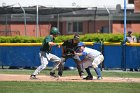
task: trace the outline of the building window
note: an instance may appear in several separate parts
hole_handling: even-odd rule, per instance
[[[132,22],[131,21],[127,21],[126,23],[126,27],[131,28],[132,24]],[[124,21],[121,21],[121,28],[124,28]]]
[[[71,34],[72,33],[82,33],[83,31],[83,26],[82,22],[67,22],[67,33]]]
[[[130,4],[134,4],[134,0],[128,0],[129,5]]]

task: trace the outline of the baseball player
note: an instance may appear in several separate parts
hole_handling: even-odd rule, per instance
[[[39,57],[40,55],[41,64],[34,72],[30,77],[32,79],[37,79],[36,76],[38,74],[40,74],[38,73],[47,67],[45,66],[47,66],[49,61],[55,62],[55,65],[50,72],[51,77],[52,76],[56,76],[55,75],[54,71],[59,67],[57,66],[61,63],[61,59],[55,55],[50,53],[52,45],[53,46],[60,46],[56,43],[54,43],[55,36],[56,37],[57,37],[59,33],[60,33],[56,27],[52,27],[50,33],[50,35],[46,36],[43,42],[42,43],[42,47],[40,48]]]
[[[104,57],[101,52],[97,51],[97,50],[86,47],[85,48],[85,44],[83,42],[79,42],[81,43],[78,43],[79,48],[80,46],[80,51],[82,52],[78,53],[75,53],[75,54],[80,56],[84,56],[84,58],[81,62],[83,65],[83,69],[84,67],[88,75],[86,78],[82,78],[88,80],[92,80],[93,78],[92,73],[91,75],[90,68],[88,67],[92,66],[94,69],[97,75],[97,79],[99,80],[102,79],[100,67],[99,69],[98,65],[103,62],[104,58]]]
[[[79,42],[79,38],[80,38],[78,34],[76,33],[73,38],[73,39],[68,40],[64,41],[64,43],[62,45],[62,56],[61,61],[62,59],[62,63],[60,63],[58,70],[58,75],[61,77],[63,73],[64,65],[66,61],[68,58],[72,58],[76,64],[78,71],[80,77],[82,77],[84,73],[82,67],[80,66],[82,65],[78,63],[81,61],[81,60],[78,55],[76,55],[75,56],[74,51],[77,51],[78,50],[78,46],[77,46]]]

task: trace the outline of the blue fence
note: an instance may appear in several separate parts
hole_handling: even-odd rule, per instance
[[[102,52],[105,58],[103,64],[101,65],[105,68],[139,68],[140,66],[140,46],[125,46],[125,56],[123,56],[123,51],[124,53],[123,47],[120,45],[103,45],[99,43],[88,46],[86,47],[89,47],[94,48]],[[39,54],[40,46],[0,46],[0,66],[17,66],[30,67],[39,66],[40,64]],[[53,47],[52,52],[53,53],[58,56],[61,57],[61,48]],[[68,59],[65,65],[66,66],[68,67],[71,66],[75,67],[76,66],[73,60],[72,59]],[[49,62],[48,66],[52,66],[54,64],[51,62]]]
[[[122,47],[121,46],[107,45],[109,46],[104,46],[104,52],[103,53],[105,58],[104,61],[104,67],[107,68],[122,68],[122,61],[121,63],[122,59]]]

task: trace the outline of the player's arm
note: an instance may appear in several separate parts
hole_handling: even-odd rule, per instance
[[[82,56],[84,54],[80,53],[75,53],[75,55]]]
[[[45,39],[45,43],[48,43],[49,46],[61,46],[56,43],[54,42],[53,41],[51,37],[46,37]]]
[[[51,46],[58,46],[60,49],[60,45],[58,43],[50,42],[49,42],[47,43]]]
[[[75,55],[82,56],[86,56],[88,54],[86,52],[82,52],[76,53],[75,51]]]
[[[88,59],[89,61],[88,57],[87,59],[85,55],[84,58],[79,62],[77,63],[80,64],[87,62]]]
[[[47,43],[51,46],[57,46],[58,44],[53,42],[49,42]]]

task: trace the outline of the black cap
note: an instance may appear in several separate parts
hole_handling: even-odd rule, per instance
[[[128,31],[128,34],[131,34],[132,32],[133,31]]]

